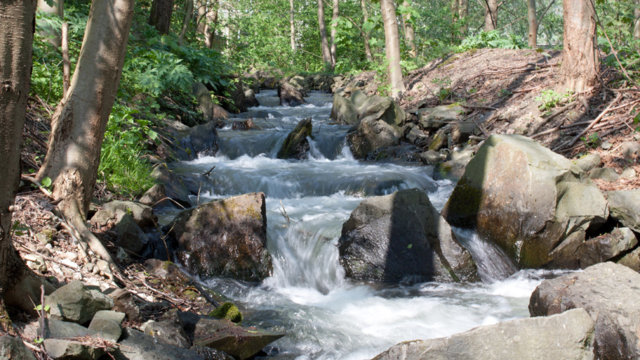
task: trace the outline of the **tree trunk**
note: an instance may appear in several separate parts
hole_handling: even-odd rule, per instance
[[[326,67],[331,65],[331,55],[327,38],[326,32],[326,28],[324,18],[324,7],[323,0],[318,0],[318,21],[321,40],[322,57]]]
[[[369,36],[368,32],[364,29],[364,25],[363,26],[363,38],[365,53],[366,57],[369,62],[373,62],[373,58],[369,42]],[[367,7],[366,0],[361,0],[361,7],[363,15],[363,24],[365,24],[368,22],[368,12]]]
[[[633,35],[634,39],[639,40],[640,40],[640,0],[635,0],[634,19],[634,31]]]
[[[76,227],[82,238],[89,241],[92,250],[105,259],[113,263],[109,254],[95,237],[88,230],[84,221],[93,192],[96,180],[102,142],[109,116],[115,99],[120,78],[134,9],[135,0],[103,0],[92,2],[81,50],[69,90],[57,108],[52,120],[52,128],[47,155],[37,176],[39,180],[47,176],[53,180],[53,196],[61,202],[57,205],[72,226]]]
[[[289,0],[290,6],[290,42],[291,50],[294,54],[296,51],[295,30],[295,21],[294,17],[295,13],[294,0]]]
[[[536,0],[527,0],[528,16],[528,44],[530,48],[535,49],[537,48],[537,33],[538,27],[536,15]]]
[[[410,13],[405,11],[402,15],[402,19],[404,27],[405,43],[409,49],[409,54],[412,58],[416,58],[417,52],[415,41],[415,34]],[[409,0],[403,0],[403,6],[406,10],[411,8],[411,4]]]
[[[382,17],[383,17],[385,37],[385,46],[386,58],[388,62],[388,68],[389,82],[391,89],[391,96],[395,99],[399,98],[404,91],[404,86],[402,76],[402,71],[400,65],[400,53],[398,29],[395,8],[393,0],[380,0]]]
[[[331,68],[335,68],[336,63],[337,59],[336,57],[337,47],[336,41],[337,29],[337,23],[339,16],[339,0],[333,0],[332,17],[330,37],[331,37],[331,45],[330,49],[331,57]]]
[[[184,9],[185,14],[184,15],[182,27],[179,36],[179,42],[181,43],[183,40],[185,36],[193,16],[194,6],[193,1],[195,0],[185,0]]]
[[[167,34],[169,33],[171,18],[173,10],[173,0],[153,0],[152,6],[150,11],[149,24],[153,26],[157,29],[160,34]]]
[[[52,4],[51,6],[44,0],[38,0],[38,5],[37,7],[38,11],[50,15],[59,16],[62,20],[64,12],[64,4],[63,0],[52,0]],[[56,47],[59,47],[61,44],[61,38],[60,29],[54,28],[48,24],[42,26],[42,31],[40,34],[50,43]]]
[[[206,0],[200,0],[198,8],[198,24],[197,28],[199,33],[200,33],[204,36],[205,46],[208,48],[213,48],[214,43],[215,39],[215,30],[217,25],[218,17],[218,0],[210,2]]]
[[[0,177],[0,307],[4,307],[4,303],[22,308],[27,311],[32,311],[33,306],[30,300],[35,304],[39,303],[39,282],[24,264],[12,243],[12,215],[15,193],[20,177],[20,155],[25,114],[30,82],[32,58],[32,47],[36,4],[36,0],[24,0],[20,1],[0,1],[0,12],[2,19],[0,26],[0,147],[3,160],[3,173]],[[7,319],[0,319],[3,324]]]
[[[463,21],[463,25],[461,26],[460,31],[463,36],[463,37],[467,35],[468,29],[468,24],[467,20],[468,12],[468,0],[458,0],[458,20],[462,20]]]
[[[485,20],[484,31],[491,31],[497,29],[497,22],[498,4],[498,0],[484,0]]]
[[[562,59],[561,73],[563,77],[563,85],[565,89],[578,93],[586,91],[596,85],[599,63],[596,44],[596,27],[595,10],[592,4],[591,0],[563,0],[564,36]]]
[[[459,14],[459,0],[451,0],[451,13],[453,18],[453,22],[457,22]]]

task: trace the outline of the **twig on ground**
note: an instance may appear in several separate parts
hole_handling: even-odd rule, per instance
[[[588,126],[581,132],[567,143],[566,146],[570,147],[572,146],[584,135],[604,117],[622,97],[622,94],[619,94],[607,107],[604,111],[599,114],[597,118],[593,120],[589,126]]]

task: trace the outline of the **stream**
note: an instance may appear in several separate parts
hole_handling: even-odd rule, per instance
[[[257,285],[228,279],[209,279],[204,284],[246,307],[244,325],[286,332],[287,336],[267,347],[269,357],[280,359],[369,359],[400,341],[448,336],[480,325],[529,316],[527,308],[530,294],[543,278],[553,275],[548,272],[530,270],[517,272],[499,251],[477,237],[472,231],[455,229],[457,237],[471,252],[478,265],[483,282],[471,284],[428,283],[393,286],[372,286],[347,280],[339,264],[337,245],[343,223],[364,197],[388,194],[400,189],[417,188],[424,190],[436,208],[443,207],[455,184],[447,180],[433,181],[431,167],[402,164],[361,162],[354,159],[345,143],[348,126],[332,125],[329,118],[332,102],[331,94],[312,92],[307,99],[308,104],[294,108],[279,106],[276,91],[264,90],[257,96],[261,105],[239,116],[254,119],[257,129],[236,132],[229,127],[219,130],[219,150],[216,156],[207,156],[174,165],[178,172],[204,173],[215,165],[211,183],[200,193],[199,202],[251,192],[263,191],[267,197],[268,248],[273,258],[273,275]],[[309,117],[313,119],[313,135],[309,160],[280,160],[275,157],[284,139],[300,120]]]

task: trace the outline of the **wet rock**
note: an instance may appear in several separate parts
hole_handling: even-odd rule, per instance
[[[579,167],[582,171],[587,172],[601,165],[602,163],[601,157],[596,153],[591,153],[578,158],[572,162]]]
[[[234,121],[232,124],[232,130],[243,130],[241,131],[249,130],[255,128],[255,124],[252,118],[247,119],[239,121]]]
[[[287,82],[282,82],[278,88],[278,95],[280,99],[280,105],[293,106],[297,106],[305,103],[304,94],[297,88],[291,84]]]
[[[247,107],[256,107],[260,105],[257,99],[256,100],[256,95],[253,89],[250,88],[245,86],[244,89],[244,96]]]
[[[636,232],[640,233],[640,189],[636,189],[632,190],[612,191],[607,192],[607,196],[609,204],[609,208],[611,213],[611,217],[617,220],[624,225],[632,229]]]
[[[405,112],[391,98],[374,95],[367,98],[357,107],[358,116],[360,120],[371,119],[381,120],[390,125],[397,127],[401,126],[404,123],[406,116]],[[361,101],[356,98],[356,102],[360,102]]]
[[[368,118],[361,121],[358,127],[355,131],[350,132],[347,136],[351,151],[354,156],[359,159],[365,159],[370,152],[378,149],[399,144],[401,134],[398,128],[383,121],[372,118]]]
[[[167,197],[164,184],[155,184],[145,192],[139,200],[140,203],[149,206],[153,206],[159,202],[163,199]]]
[[[422,147],[426,146],[429,142],[429,136],[422,130],[416,126],[411,126],[409,130],[406,134],[405,137],[409,143],[413,144],[417,146]]]
[[[0,336],[0,359],[7,360],[14,360],[12,359],[21,360],[36,360],[33,354],[27,348],[24,344],[21,339],[7,335],[2,335],[4,336]]]
[[[396,283],[402,281],[478,281],[476,266],[468,251],[459,244],[448,225],[431,204],[427,196],[420,189],[400,190],[392,195],[367,198],[353,211],[349,219],[343,226],[339,244],[340,261],[348,277],[358,280]]]
[[[444,338],[403,342],[392,347],[383,353],[375,357],[374,360],[468,360],[472,359],[479,360],[514,359],[525,360],[554,359],[578,359],[583,360],[594,359],[591,343],[593,335],[594,323],[587,312],[582,309],[575,309],[562,314],[548,317],[520,319],[502,322],[494,325],[483,326]]]
[[[191,350],[202,356],[206,360],[235,360],[235,358],[228,354],[224,352],[219,350],[206,347],[198,346],[191,346]]]
[[[98,359],[106,353],[105,348],[99,346],[90,342],[85,342],[63,339],[44,339],[44,345],[47,355],[53,359],[58,360],[91,360]]]
[[[607,202],[597,187],[588,181],[581,182],[581,170],[570,161],[527,138],[516,135],[493,135],[487,139],[467,166],[463,176],[456,186],[443,211],[443,215],[452,225],[466,228],[475,227],[480,235],[501,247],[520,267],[551,267],[574,260],[576,255],[573,251],[584,241],[587,228],[596,228],[608,218]]]
[[[598,179],[603,180],[609,182],[614,182],[618,180],[620,176],[617,173],[614,169],[610,168],[595,168],[591,170],[588,173],[590,179]]]
[[[278,159],[301,159],[306,158],[310,147],[308,139],[312,133],[312,122],[311,117],[300,121],[297,125],[288,135],[277,154]]]
[[[216,127],[217,127],[217,121],[211,121],[204,124],[195,126],[186,131],[181,132],[176,138],[174,142],[174,150],[179,159],[188,160],[194,160],[199,154],[212,155],[218,150],[217,140],[218,138]]]
[[[463,176],[467,165],[473,157],[474,153],[474,148],[467,148],[460,151],[455,151],[451,153],[451,159],[447,161],[438,163],[435,168],[433,178],[436,180],[446,179],[454,181],[458,181]]]
[[[271,342],[275,341],[284,336],[282,333],[271,332],[254,328],[244,328],[233,323],[225,319],[221,320],[206,318],[202,318],[196,323],[193,345],[209,347],[223,351],[241,360],[250,358]]]
[[[443,161],[445,159],[444,158],[441,153],[436,151],[429,150],[419,154],[419,156],[422,162],[427,165],[434,165],[439,163]]]
[[[192,350],[182,348],[170,345],[157,341],[154,337],[146,335],[139,331],[128,328],[124,328],[124,338],[119,344],[118,350],[113,354],[117,360],[206,360],[203,356]]]
[[[163,315],[162,319],[158,321],[150,320],[142,325],[141,330],[147,335],[151,336],[158,341],[173,346],[185,348],[189,348],[191,344],[176,311],[169,311]]]
[[[423,129],[430,130],[436,130],[448,124],[461,121],[464,117],[466,110],[461,106],[457,104],[452,104],[450,105],[442,105],[431,108],[426,108],[418,110],[418,122]]]
[[[579,264],[567,264],[566,268],[585,268],[592,265],[614,259],[634,248],[639,243],[632,229],[626,228],[616,228],[610,233],[602,235],[592,239],[587,240],[578,247],[576,252],[579,260]]]
[[[357,125],[359,120],[358,118],[358,114],[354,105],[351,100],[337,94],[334,96],[333,103],[330,118],[340,124]]]
[[[172,200],[185,207],[190,207],[191,205],[189,198],[190,193],[186,188],[186,186],[181,178],[168,168],[166,164],[160,164],[155,167],[150,176],[164,188],[164,194],[168,199],[158,203],[159,199],[153,203],[157,206],[175,205]]]
[[[171,233],[178,245],[177,256],[181,263],[193,274],[205,277],[220,276],[244,280],[259,281],[268,276],[271,270],[271,259],[266,249],[266,212],[265,197],[263,193],[252,193],[211,202],[183,212],[175,219]]]
[[[124,313],[115,311],[103,310],[97,312],[94,316],[89,326],[89,330],[93,331],[101,338],[114,342],[118,341],[122,333],[121,325],[125,317]]]
[[[128,213],[138,226],[143,227],[153,227],[157,220],[153,213],[152,208],[144,204],[131,201],[124,201],[116,200],[101,205],[100,209],[97,211],[91,219],[91,223],[96,226],[102,227],[107,226],[111,223],[117,223],[120,219]]]
[[[560,313],[575,308],[584,308],[595,322],[595,329],[593,342],[595,357],[599,359],[637,359],[640,355],[640,305],[636,300],[640,295],[640,289],[637,285],[640,281],[640,274],[624,266],[608,262],[599,264],[589,267],[582,272],[573,273],[554,279],[544,281],[536,288],[531,297],[529,305],[529,310],[532,316],[546,316]]]
[[[399,145],[388,146],[379,148],[369,152],[365,158],[366,160],[381,161],[385,161],[397,163],[415,163],[420,161],[419,154],[419,149],[413,145],[400,143]]]
[[[217,308],[208,315],[220,319],[226,319],[231,321],[235,323],[240,323],[243,318],[242,314],[236,305],[230,302],[226,302]]]
[[[113,306],[113,300],[99,291],[95,289],[86,288],[80,281],[73,281],[68,284],[58,289],[45,298],[45,303],[50,306],[50,316],[54,318],[66,320],[82,324],[88,323],[99,310],[110,310]]]

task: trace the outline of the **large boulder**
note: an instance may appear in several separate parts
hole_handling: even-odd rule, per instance
[[[191,206],[190,199],[189,200],[190,193],[180,176],[170,169],[165,163],[156,165],[150,175],[158,184],[145,192],[140,200],[141,202],[145,202],[152,206],[169,205],[173,205],[176,203],[183,207],[187,207]]]
[[[526,360],[552,359],[557,360],[583,360],[594,359],[591,343],[593,335],[594,323],[587,312],[582,309],[576,309],[562,314],[548,317],[519,319],[503,322],[493,325],[479,327],[471,330],[444,338],[403,342],[394,346],[374,358],[374,360],[505,360],[511,359]]]
[[[608,218],[607,202],[597,187],[588,180],[581,181],[582,171],[567,159],[525,137],[514,135],[493,135],[487,139],[467,166],[463,176],[456,186],[442,213],[451,225],[462,227],[475,227],[481,236],[497,244],[509,254],[520,267],[564,267],[568,264],[579,263],[575,250],[584,242],[587,229],[593,230]]]
[[[0,337],[0,359],[5,359],[9,360],[13,359],[28,360],[34,360],[36,359],[30,350],[29,351],[20,338],[4,335]]]
[[[546,316],[561,313],[570,309],[579,308],[584,308],[595,322],[595,330],[593,343],[596,359],[638,359],[640,355],[640,304],[637,300],[640,296],[640,274],[624,266],[608,262],[589,267],[582,272],[577,272],[542,282],[534,291],[530,299],[529,310],[532,316]]]
[[[270,343],[277,340],[286,334],[273,332],[252,328],[245,328],[225,319],[203,318],[199,319],[195,327],[193,345],[213,348],[229,354],[240,360],[248,359],[257,354],[263,348]]]
[[[633,189],[635,190],[612,191],[608,192],[607,195],[611,216],[619,221],[624,225],[632,229],[636,232],[640,233],[640,189]]]
[[[421,128],[428,130],[436,130],[444,126],[452,123],[461,122],[464,118],[466,111],[463,107],[458,104],[452,104],[448,105],[442,105],[431,108],[423,108],[418,111],[418,122]]]
[[[68,284],[61,287],[49,295],[45,297],[45,302],[50,308],[50,316],[56,319],[62,319],[80,324],[84,324],[91,320],[97,311],[104,310],[110,310],[114,304],[112,299],[95,289],[85,287],[80,281],[73,281]]]
[[[399,144],[401,136],[401,132],[398,128],[383,121],[373,118],[368,118],[361,121],[355,131],[348,133],[347,138],[352,153],[357,159],[365,159],[369,153],[384,147],[394,146]]]
[[[173,224],[171,233],[178,245],[177,256],[180,262],[192,273],[203,277],[220,276],[252,281],[259,281],[268,276],[271,270],[271,259],[266,249],[266,238],[267,225],[265,195],[261,193],[252,193],[213,201],[185,211],[178,215]]]
[[[131,201],[115,200],[101,205],[100,209],[95,213],[91,219],[91,223],[96,226],[104,227],[109,225],[110,222],[118,223],[126,214],[130,214],[132,218],[139,227],[151,227],[155,226],[157,220],[151,207],[144,204]]]
[[[215,120],[225,120],[229,118],[229,113],[223,108],[219,105],[215,104],[212,99],[212,94],[209,90],[204,84],[200,83],[194,83],[192,87],[192,92],[196,99],[198,103],[198,108],[199,112],[203,115],[205,121],[209,122]]]
[[[371,118],[381,120],[391,125],[398,127],[402,125],[406,117],[405,113],[398,104],[388,97],[383,97],[376,95],[366,98],[361,104],[354,96],[354,104],[357,104],[357,110],[359,119],[363,120],[364,119]]]
[[[303,92],[290,83],[288,82],[281,82],[278,88],[278,95],[280,99],[280,105],[297,106],[305,103],[304,96]]]
[[[340,261],[348,277],[358,280],[386,282],[415,281],[474,281],[478,279],[476,266],[469,252],[458,243],[450,227],[433,206],[424,192],[418,189],[400,190],[390,195],[367,198],[353,211],[349,219],[343,226],[339,244]]]
[[[136,329],[124,328],[124,338],[119,344],[117,351],[113,354],[115,359],[122,360],[189,360],[205,360],[204,356],[200,355],[195,351],[174,346],[157,341],[154,337],[146,335]]]
[[[281,159],[288,159],[293,158],[298,159],[302,159],[306,157],[310,147],[308,139],[312,133],[312,122],[311,117],[300,121],[297,125],[288,135],[283,143],[281,149],[277,152],[277,157]]]
[[[192,127],[185,131],[183,131],[175,138],[174,145],[176,154],[180,159],[189,160],[197,158],[198,154],[213,155],[218,149],[217,138],[218,138],[216,128],[217,124],[214,120],[210,122]]]
[[[332,120],[333,120],[340,124],[357,125],[359,120],[357,111],[352,101],[349,99],[340,95],[334,95],[333,104],[330,116]]]

